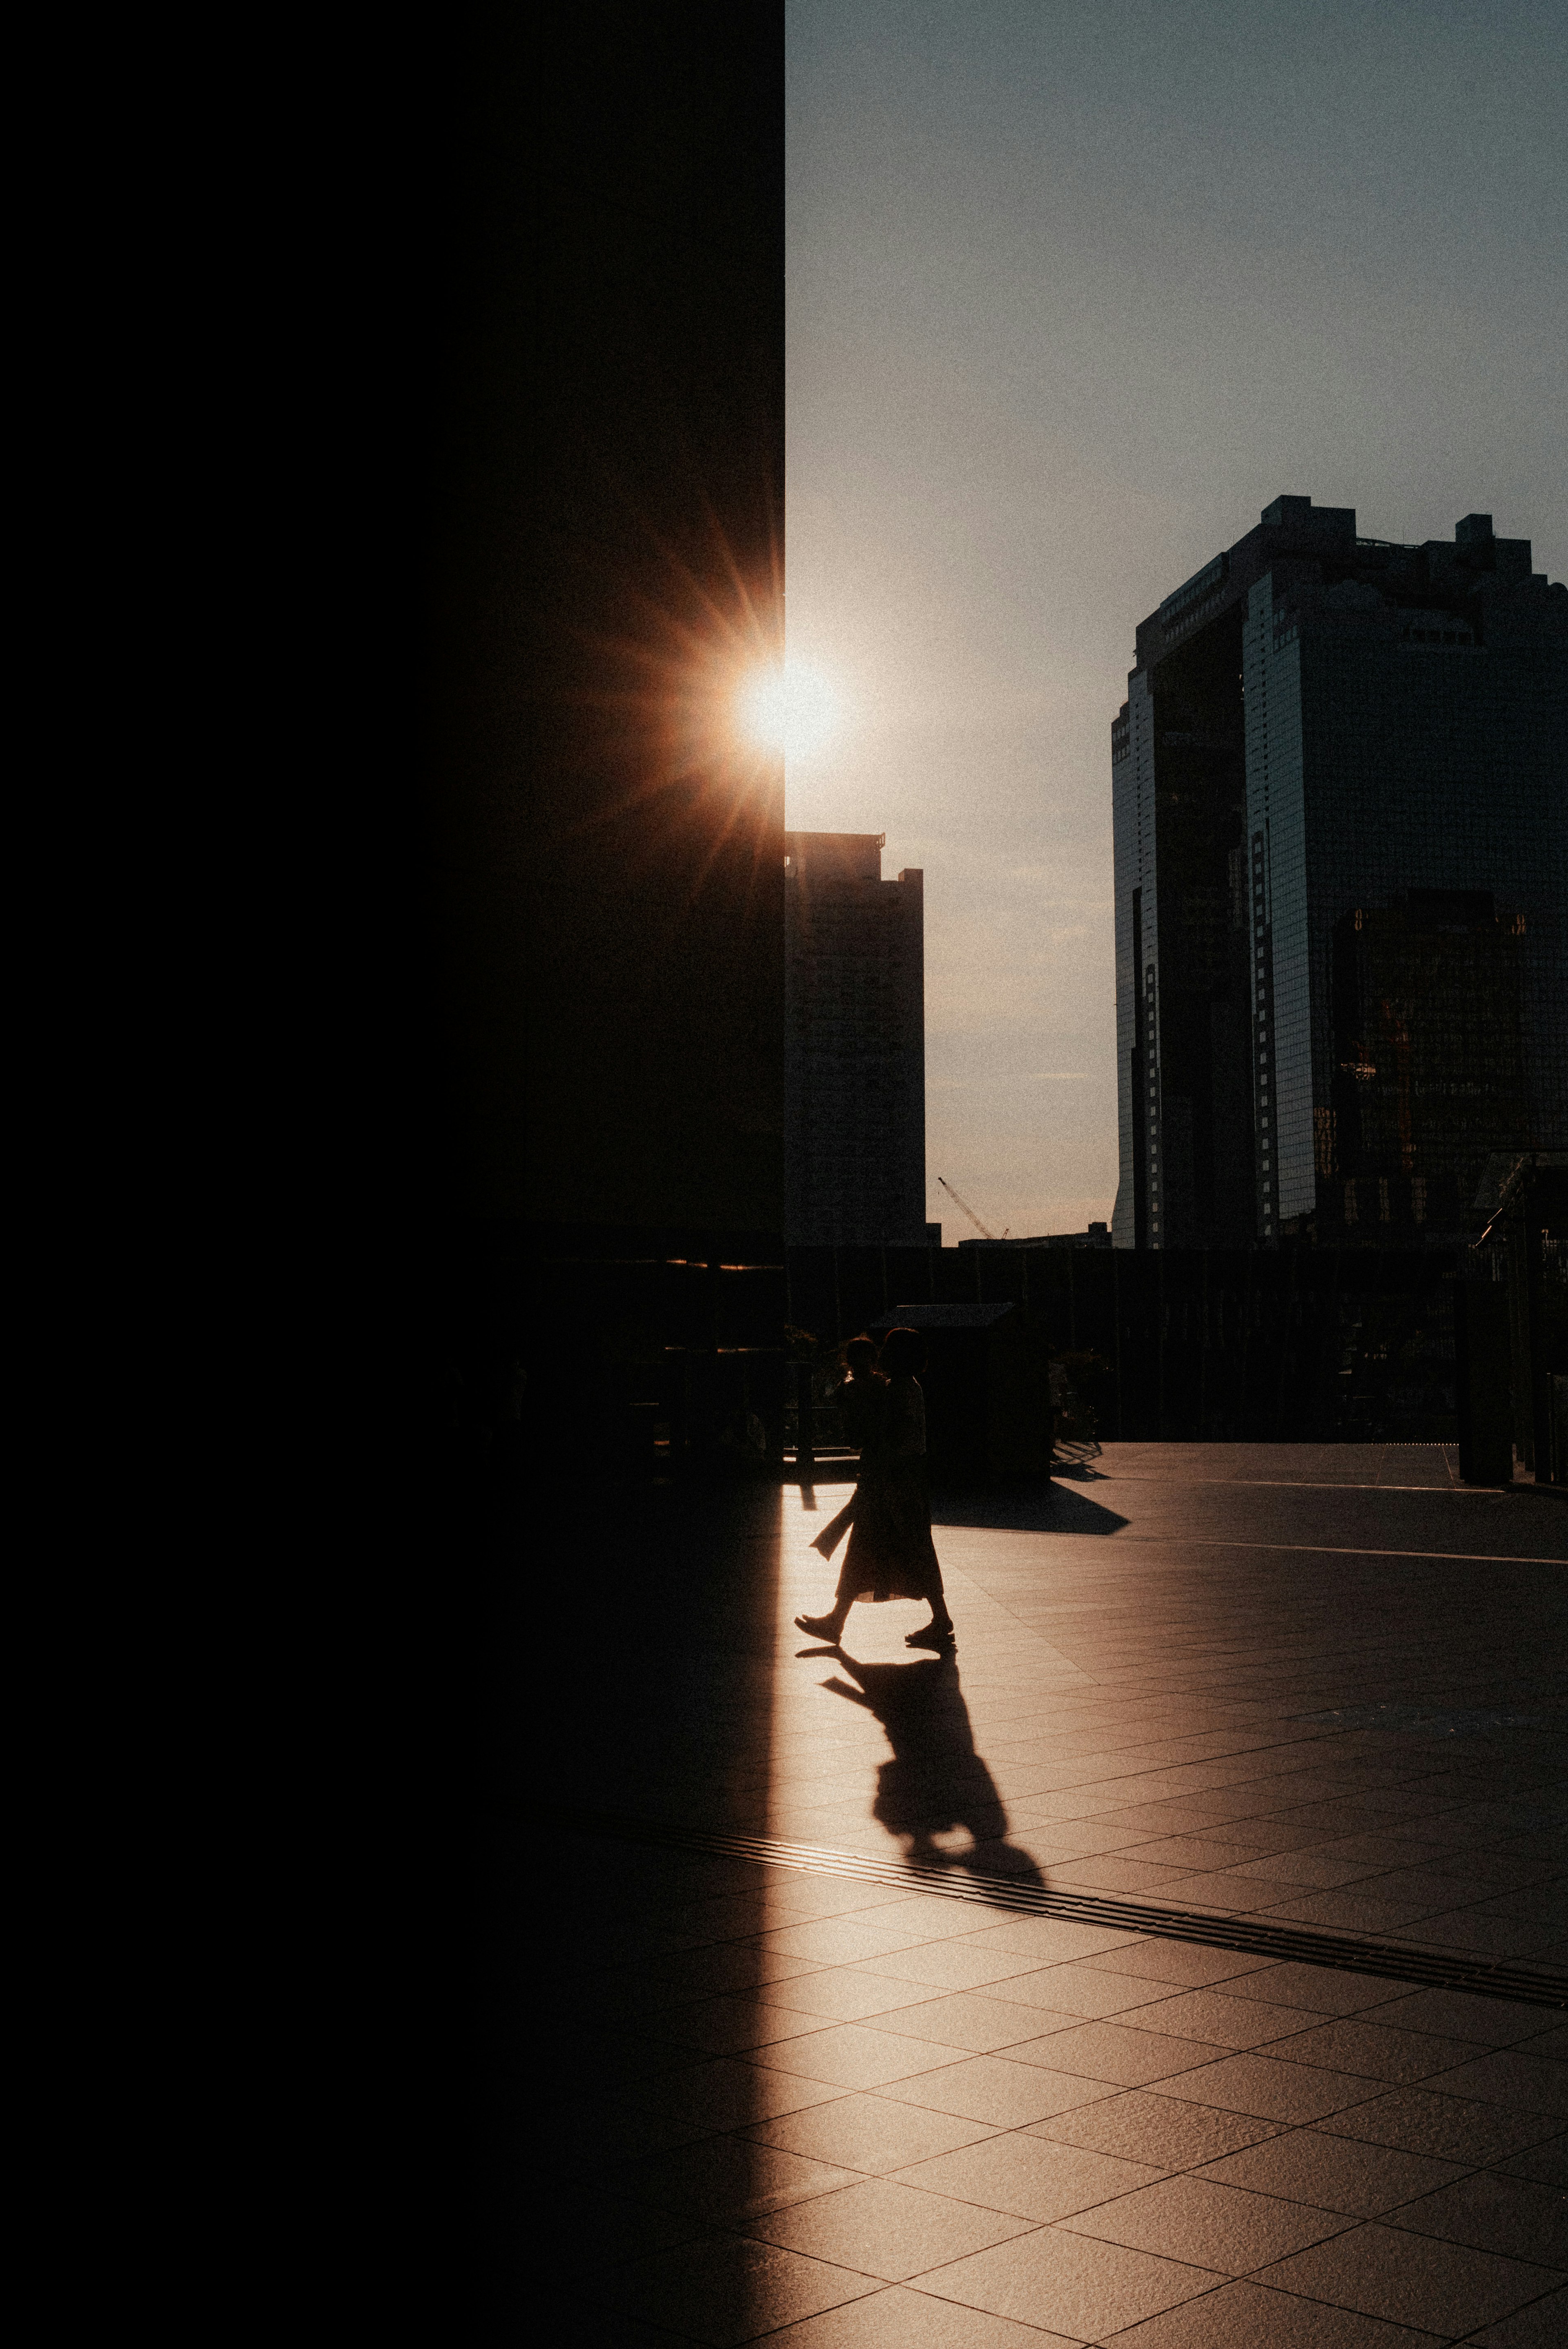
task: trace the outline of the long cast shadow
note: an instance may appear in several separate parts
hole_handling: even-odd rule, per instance
[[[969,1489],[955,1487],[936,1490],[932,1496],[933,1524],[1100,1536],[1116,1534],[1129,1519],[1072,1485],[1064,1485],[1054,1478],[1033,1477]]]
[[[861,1663],[841,1648],[836,1654],[850,1681],[832,1675],[824,1685],[874,1713],[892,1745],[891,1758],[880,1765],[873,1816],[905,1847],[906,1857],[920,1865],[957,1868],[1043,1887],[1044,1879],[1031,1855],[1008,1840],[1008,1817],[990,1770],[977,1752],[956,1659],[950,1655],[904,1663]],[[971,1847],[955,1852],[938,1844],[937,1837],[967,1830]]]

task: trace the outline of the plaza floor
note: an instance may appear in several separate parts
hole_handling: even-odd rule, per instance
[[[1568,1977],[1563,1853],[1568,1506],[1550,1494],[1467,1491],[1443,1447],[1122,1445],[1066,1463],[1055,1482],[943,1502],[936,1533],[960,1641],[950,1661],[907,1650],[915,1606],[856,1609],[837,1654],[795,1630],[794,1615],[826,1605],[835,1576],[809,1548],[843,1485],[670,1500],[659,1527],[635,1529],[569,1652],[549,1662],[558,1698],[543,1807],[537,1761],[504,1765],[493,1833],[504,1940],[495,2089],[506,2222],[522,2244],[545,2202],[556,2338],[592,2344],[770,2342],[798,2349],[1388,2349],[1463,2342],[1511,2349],[1568,2340],[1568,2028],[1539,1984]],[[538,2244],[518,2253],[511,2339],[539,2329]],[[535,1671],[520,1601],[514,1669]]]

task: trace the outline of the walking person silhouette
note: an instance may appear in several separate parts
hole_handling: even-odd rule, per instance
[[[887,1333],[877,1365],[883,1385],[868,1415],[869,1444],[863,1450],[849,1542],[832,1611],[822,1618],[797,1616],[796,1628],[837,1647],[851,1605],[862,1599],[878,1602],[899,1597],[927,1600],[931,1609],[930,1621],[906,1636],[909,1646],[946,1649],[955,1639],[932,1536],[927,1466],[924,1396],[916,1373],[925,1363],[924,1341],[912,1329],[896,1329]]]
[[[847,1374],[835,1395],[843,1431],[863,1463],[868,1449],[874,1448],[886,1383],[877,1372],[877,1347],[869,1337],[863,1335],[848,1341],[843,1350]],[[846,1504],[814,1540],[811,1547],[828,1560],[855,1517],[861,1470],[857,1470],[857,1487]]]

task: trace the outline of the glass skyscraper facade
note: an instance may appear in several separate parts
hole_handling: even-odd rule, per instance
[[[1473,1233],[1488,1158],[1568,1144],[1568,589],[1532,572],[1530,542],[1496,538],[1488,515],[1467,516],[1451,540],[1407,547],[1357,536],[1355,512],[1280,497],[1254,530],[1178,589],[1139,627],[1127,700],[1112,727],[1121,1174],[1113,1230],[1119,1247],[1238,1247],[1294,1239],[1334,1245],[1447,1245]]]

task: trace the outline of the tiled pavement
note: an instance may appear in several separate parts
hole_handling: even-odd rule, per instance
[[[537,1785],[497,1829],[503,1894],[516,1902],[511,2189],[518,2229],[536,2215],[542,2156],[564,2340],[594,2344],[779,2342],[796,2349],[991,2349],[1061,2342],[1156,2349],[1372,2349],[1460,2341],[1509,2349],[1568,2341],[1568,2026],[1552,2009],[777,1867],[564,1834],[554,1843],[546,1906],[556,1949],[547,2010],[563,2102],[539,2116]],[[647,1544],[640,1606],[594,1617],[576,1743],[553,1771],[556,1804],[788,1839],[1179,1909],[1410,1944],[1412,1950],[1565,1972],[1561,1692],[1568,1508],[1550,1495],[1466,1493],[1439,1450],[1118,1446],[1052,1491],[949,1505],[937,1532],[961,1640],[956,1663],[911,1657],[901,1640],[918,1609],[857,1609],[839,1659],[790,1628],[833,1580],[806,1544],[842,1495],[828,1487],[696,1506]],[[537,2250],[516,2300],[515,2336],[536,2328]]]

